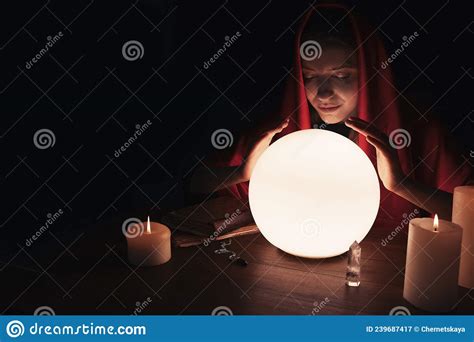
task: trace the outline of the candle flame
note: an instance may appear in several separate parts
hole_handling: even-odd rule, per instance
[[[147,233],[149,234],[151,233],[150,222],[150,218],[148,215],[147,226]]]
[[[438,231],[439,223],[438,215],[436,213],[435,215],[433,225],[434,231]]]

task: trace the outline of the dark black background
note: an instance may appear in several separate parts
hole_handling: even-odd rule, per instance
[[[56,231],[77,228],[111,216],[124,215],[131,207],[131,197],[136,192],[146,208],[180,206],[180,197],[175,192],[177,169],[185,156],[201,156],[211,148],[210,136],[215,129],[224,128],[236,133],[242,125],[251,124],[278,100],[285,68],[290,68],[294,29],[300,16],[313,3],[306,1],[169,1],[151,0],[134,2],[122,1],[22,1],[2,2],[0,45],[1,170],[0,175],[2,200],[0,222],[3,249],[13,250],[44,223],[48,214],[62,208],[64,213],[52,228]],[[472,123],[473,56],[470,46],[473,40],[472,15],[467,1],[360,1],[345,4],[377,27],[389,53],[399,47],[403,36],[419,31],[420,36],[392,65],[398,87],[416,108],[412,108],[414,117],[427,112],[440,116],[453,135],[469,149],[473,150]],[[243,35],[226,53],[206,71],[202,66],[222,45],[226,36],[232,36],[237,30]],[[121,54],[122,45],[129,40],[140,40],[145,50],[143,58],[133,62],[126,61]],[[117,159],[113,154],[134,132],[136,124],[142,124],[150,119],[154,124],[124,153]],[[55,146],[41,151],[33,143],[33,133],[42,128],[52,129],[56,137]],[[24,66],[44,46],[47,36],[55,35],[61,30],[64,35],[41,60],[28,70]],[[157,189],[146,184],[162,184]]]

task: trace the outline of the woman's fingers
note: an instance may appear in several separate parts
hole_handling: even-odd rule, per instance
[[[269,129],[263,132],[259,139],[264,140],[269,140],[273,139],[274,136],[282,131],[288,126],[289,120],[290,119],[287,119],[282,122],[276,127]]]
[[[282,130],[288,126],[289,122],[289,118],[285,120],[285,122],[284,120],[280,126],[281,131]]]
[[[290,118],[288,118],[284,120],[280,123],[279,127],[286,127],[288,125]]]
[[[352,128],[365,136],[369,135],[373,136],[378,139],[382,137],[383,134],[374,126],[367,122],[362,119],[350,117],[352,118],[348,118],[345,122],[346,125]]]
[[[359,133],[365,136],[370,136],[380,141],[381,143],[386,144],[388,140],[387,136],[379,130],[374,126],[367,122],[361,119],[357,118],[353,118],[351,117],[345,121],[345,124]]]
[[[370,136],[366,136],[366,140],[378,150],[388,158],[392,154],[392,150],[384,143],[383,143],[369,135]]]
[[[282,122],[275,128],[268,133],[275,134],[280,133],[283,129],[287,127],[289,123],[289,119],[290,118],[286,119]]]

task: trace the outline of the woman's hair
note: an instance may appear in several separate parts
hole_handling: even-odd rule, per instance
[[[352,25],[346,12],[338,8],[317,9],[306,25],[302,33],[301,42],[309,40],[314,40],[324,45],[342,45],[353,48],[356,46],[355,35],[354,37]]]

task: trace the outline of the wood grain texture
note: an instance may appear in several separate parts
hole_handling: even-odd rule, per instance
[[[350,288],[345,285],[346,255],[320,260],[299,258],[285,253],[270,244],[259,234],[233,238],[230,248],[250,263],[245,267],[232,264],[225,255],[219,255],[213,252],[220,246],[217,241],[206,247],[202,245],[185,248],[173,248],[171,261],[158,267],[136,268],[127,263],[126,242],[120,230],[121,221],[113,220],[108,222],[101,222],[87,231],[66,251],[56,251],[50,255],[44,254],[35,262],[27,255],[30,251],[21,252],[8,265],[6,260],[1,267],[2,287],[0,305],[4,314],[30,314],[39,306],[48,305],[58,314],[133,314],[137,307],[147,302],[140,314],[210,314],[217,306],[227,306],[236,315],[264,314],[275,315],[292,314],[299,315],[366,314],[387,315],[394,306],[405,306],[414,314],[430,314],[410,306],[402,297],[403,287],[407,231],[400,231],[385,247],[379,242],[397,226],[388,224],[375,225],[362,243],[362,267],[360,288]],[[459,287],[459,304],[450,314],[474,314],[474,292]]]

